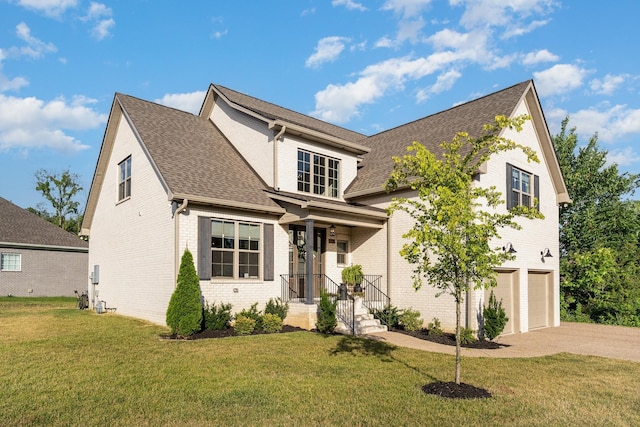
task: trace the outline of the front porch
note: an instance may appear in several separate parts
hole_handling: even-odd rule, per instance
[[[281,296],[282,302],[289,302],[288,324],[310,330],[315,328],[321,294],[326,292],[333,301],[337,301],[336,314],[339,323],[338,332],[350,334],[358,334],[374,332],[379,330],[379,323],[373,322],[370,313],[371,309],[381,309],[390,304],[390,298],[379,288],[383,276],[377,275],[365,275],[361,277],[362,292],[355,294],[349,289],[346,296],[341,292],[340,285],[324,274],[286,274],[280,276],[282,289]]]

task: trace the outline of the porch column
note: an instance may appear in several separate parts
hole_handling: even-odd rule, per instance
[[[306,291],[305,289],[306,300],[306,304],[314,304],[314,296],[313,291],[314,287],[313,266],[314,237],[314,219],[305,219],[306,229],[306,244],[305,275]]]

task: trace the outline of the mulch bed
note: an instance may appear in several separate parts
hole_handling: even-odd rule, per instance
[[[432,342],[440,344],[454,346],[456,345],[455,334],[451,333],[445,333],[438,335],[430,334],[428,330],[424,329],[416,331],[408,331],[399,328],[397,329],[392,329],[393,332],[401,333]],[[465,344],[461,344],[461,347],[479,349],[496,349],[508,347],[508,345],[486,340],[479,340],[472,343]]]
[[[464,383],[457,384],[454,382],[436,382],[424,385],[421,389],[425,394],[429,394],[451,399],[466,399],[487,398],[491,398],[492,396],[490,392],[484,389],[480,388]]]
[[[166,339],[183,340],[192,340],[216,338],[222,338],[234,336],[237,336],[232,326],[231,328],[220,330],[205,330],[199,333],[189,336],[173,335],[165,334],[161,336]],[[288,325],[284,325],[281,331],[276,333],[286,333],[303,331],[308,332],[308,330],[293,326]],[[255,331],[250,335],[261,335],[266,333],[262,331]]]

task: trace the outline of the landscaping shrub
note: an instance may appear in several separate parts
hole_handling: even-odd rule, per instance
[[[240,316],[249,318],[255,320],[255,328],[262,331],[262,320],[263,314],[257,308],[258,303],[256,301],[248,310],[244,309],[239,313],[237,314],[236,318]]]
[[[502,300],[497,301],[493,292],[491,291],[488,305],[484,307],[483,312],[484,321],[483,332],[485,337],[492,341],[502,333],[506,325],[508,318],[504,309],[502,306]]]
[[[434,317],[432,322],[429,323],[427,328],[430,335],[439,336],[441,336],[443,333],[440,320],[436,317]]]
[[[239,314],[236,318],[234,325],[234,330],[236,334],[241,335],[249,335],[253,333],[256,328],[256,323],[255,319],[247,317]]]
[[[399,324],[407,331],[416,331],[422,329],[423,325],[423,321],[420,317],[420,312],[416,310],[410,308],[403,310],[399,317]]]
[[[318,331],[324,334],[328,334],[333,333],[337,326],[336,307],[336,301],[331,301],[327,293],[322,292],[321,297],[318,316],[316,327]]]
[[[399,325],[399,320],[400,312],[398,308],[389,304],[382,309],[371,309],[370,312],[374,317],[374,318],[379,320],[390,328],[397,328]]]
[[[274,314],[278,316],[283,322],[286,317],[288,312],[289,307],[288,302],[284,303],[282,301],[279,297],[278,299],[270,299],[265,308],[265,314]]]
[[[230,323],[232,319],[231,311],[232,305],[222,303],[218,306],[214,303],[210,305],[208,303],[204,308],[203,314],[204,328],[210,330],[221,330],[230,328]]]
[[[269,333],[273,333],[280,332],[283,327],[283,321],[279,315],[271,313],[265,313],[262,319],[262,327],[264,332]]]
[[[201,331],[203,311],[200,292],[199,279],[195,268],[192,255],[187,248],[182,257],[177,281],[177,285],[171,297],[166,314],[166,323],[171,329],[171,333],[188,336]]]
[[[469,344],[473,343],[477,341],[477,337],[475,336],[475,332],[471,328],[461,327],[460,332],[460,340],[461,344]]]

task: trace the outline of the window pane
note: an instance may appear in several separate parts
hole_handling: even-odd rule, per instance
[[[254,240],[250,242],[250,246],[249,249],[251,250],[258,251],[259,249],[259,242]]]
[[[225,237],[229,237],[233,238],[235,235],[235,224],[232,222],[224,222],[223,232]]]
[[[522,205],[525,206],[530,206],[531,204],[531,198],[530,196],[523,193],[522,196]]]
[[[516,169],[514,168],[512,171],[512,189],[516,190],[520,190],[520,172]]]
[[[0,270],[7,271],[21,271],[21,254],[13,253],[4,253],[0,255]]]
[[[233,249],[235,245],[234,246],[235,242],[233,237],[225,237],[224,240],[224,248],[227,249]]]
[[[213,236],[222,236],[223,234],[223,222],[221,221],[214,221],[216,220],[212,221],[211,232]]]
[[[522,185],[522,192],[525,193],[530,194],[530,175],[525,173],[521,173]]]

